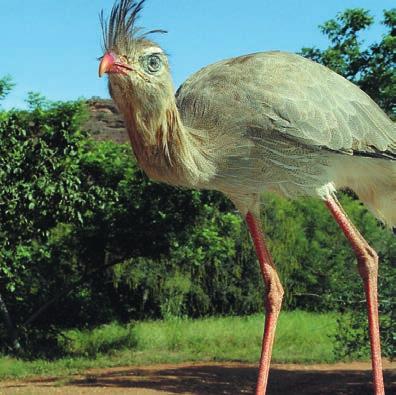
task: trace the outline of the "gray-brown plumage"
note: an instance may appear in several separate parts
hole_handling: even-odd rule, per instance
[[[103,19],[105,50],[130,58],[136,72],[130,75],[110,74],[110,92],[124,116],[138,162],[148,175],[155,179],[172,184],[198,188],[217,189],[225,193],[242,207],[245,195],[270,190],[289,197],[300,195],[326,195],[336,188],[351,187],[379,218],[391,225],[396,225],[396,164],[396,147],[395,126],[383,112],[364,92],[342,77],[325,67],[297,55],[281,52],[256,53],[222,61],[204,68],[192,76],[179,88],[175,100],[167,59],[162,50],[143,33],[134,25],[143,3],[123,0],[113,9],[108,27]],[[154,73],[146,72],[144,63],[152,54],[160,59],[161,69]]]
[[[253,54],[219,62],[202,69],[187,80],[176,93],[177,103],[184,125],[196,130],[206,130],[214,154],[210,159],[215,165],[215,173],[208,183],[227,193],[235,187],[241,191],[241,181],[244,186],[243,191],[260,192],[265,189],[273,190],[287,196],[324,194],[333,186],[337,188],[348,187],[353,188],[378,216],[392,225],[396,224],[396,127],[379,107],[362,91],[353,84],[327,68],[297,55],[280,52],[266,52]],[[371,177],[371,189],[367,190],[367,179]]]
[[[251,54],[218,62],[202,69],[193,75],[174,93],[167,57],[161,48],[137,28],[135,23],[144,1],[121,0],[114,6],[108,23],[102,15],[105,54],[100,65],[99,74],[108,73],[110,94],[123,115],[137,161],[149,177],[169,184],[194,188],[219,190],[227,195],[246,218],[253,237],[267,287],[267,297],[271,313],[283,291],[268,253],[263,250],[264,242],[257,229],[261,193],[267,189],[288,197],[303,195],[316,195],[323,199],[347,236],[355,249],[363,254],[371,249],[361,236],[357,238],[355,228],[346,229],[347,220],[335,199],[334,192],[339,188],[349,187],[355,191],[363,202],[382,220],[392,226],[396,226],[396,126],[363,91],[342,77],[325,67],[297,55],[281,52],[267,52]],[[262,356],[261,366],[268,370],[269,361]],[[361,263],[364,267],[375,264],[368,258]],[[379,380],[378,362],[375,368],[377,388]],[[266,373],[262,373],[259,380],[266,383]],[[269,345],[263,355],[270,353],[272,339]],[[259,394],[265,384],[258,384]]]

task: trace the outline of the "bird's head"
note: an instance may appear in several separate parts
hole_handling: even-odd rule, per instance
[[[144,111],[156,107],[169,97],[173,97],[173,88],[167,56],[159,46],[147,38],[148,34],[165,32],[161,30],[152,30],[148,32],[142,33],[140,28],[136,27],[136,21],[145,1],[119,0],[114,4],[109,18],[105,18],[102,11],[100,16],[103,36],[104,55],[100,58],[99,77],[107,73],[109,77],[109,86],[110,94],[121,109],[127,104],[138,110]]]

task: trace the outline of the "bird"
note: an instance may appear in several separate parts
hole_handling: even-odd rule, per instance
[[[256,389],[256,395],[266,394],[273,343],[284,291],[268,248],[260,219],[263,192],[269,191],[291,199],[300,196],[315,196],[323,201],[349,242],[356,255],[358,271],[363,281],[368,310],[369,330],[374,391],[376,395],[384,394],[378,314],[377,280],[378,274],[378,255],[353,224],[337,199],[336,191],[345,188],[353,190],[359,198],[381,221],[390,226],[396,226],[396,126],[370,97],[351,82],[324,66],[296,54],[279,51],[253,53],[219,61],[201,69],[187,79],[175,93],[167,54],[150,36],[163,30],[144,31],[136,24],[146,0],[116,0],[109,16],[100,13],[103,53],[99,66],[99,76],[108,75],[109,93],[123,117],[138,165],[151,179],[179,187],[219,191],[229,198],[245,220],[255,248],[265,287],[265,323]]]

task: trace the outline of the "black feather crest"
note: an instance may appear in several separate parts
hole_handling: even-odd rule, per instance
[[[100,22],[102,30],[103,40],[103,48],[106,52],[112,49],[121,49],[127,52],[133,44],[133,41],[145,39],[149,34],[158,33],[166,33],[166,31],[161,29],[153,30],[141,33],[142,28],[138,27],[135,25],[141,11],[146,0],[134,1],[136,0],[119,0],[113,5],[109,19],[105,18],[103,10],[100,13]]]

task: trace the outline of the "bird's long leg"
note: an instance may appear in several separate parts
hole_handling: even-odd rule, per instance
[[[367,305],[369,328],[373,377],[373,382],[375,391],[375,395],[381,395],[385,394],[384,389],[381,355],[380,336],[379,328],[377,282],[378,276],[378,255],[374,250],[367,242],[349,219],[339,202],[333,197],[326,198],[326,204],[328,208],[350,243],[356,255],[358,264],[359,273],[363,280]]]
[[[246,216],[246,220],[256,251],[266,289],[266,295],[265,306],[266,312],[264,333],[262,342],[262,346],[259,370],[256,389],[256,395],[264,395],[266,390],[268,379],[269,369],[277,321],[280,312],[283,295],[283,289],[270,254],[267,248],[261,228],[260,220],[249,211]]]

